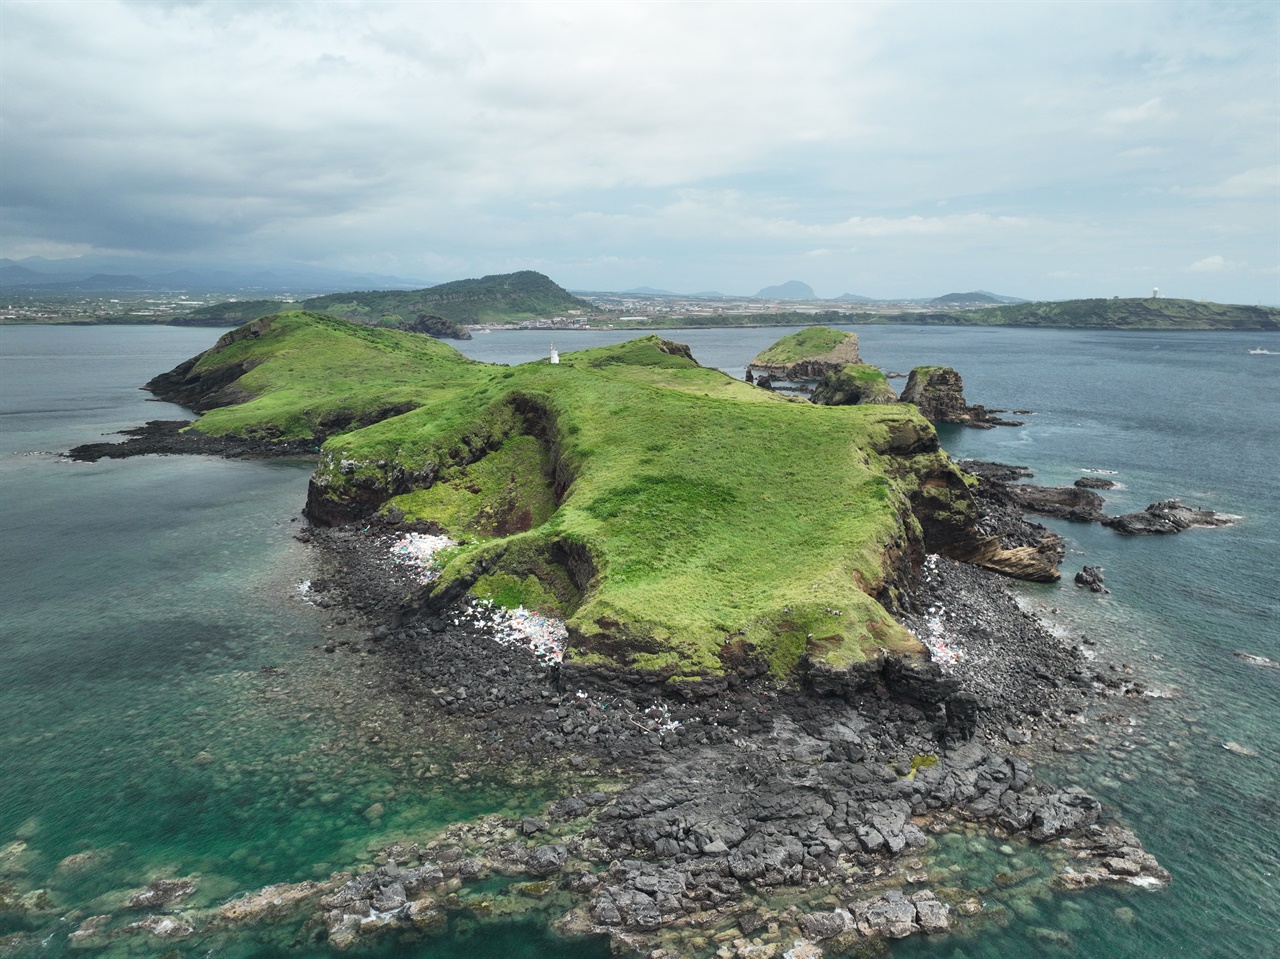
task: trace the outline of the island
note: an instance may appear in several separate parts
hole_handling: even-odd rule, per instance
[[[1067,891],[1113,881],[1158,888],[1170,877],[1093,796],[1036,779],[1026,750],[1057,747],[1079,734],[1085,702],[1133,692],[1134,680],[1053,636],[1002,589],[1002,576],[1056,580],[1062,542],[1010,510],[986,509],[980,482],[941,451],[933,425],[909,402],[821,404],[760,388],[699,364],[686,346],[653,336],[508,368],[468,360],[440,340],[299,310],[259,318],[224,335],[212,349],[153,379],[147,388],[202,414],[193,424],[159,424],[135,437],[138,451],[316,455],[301,538],[321,548],[331,571],[315,588],[324,602],[367,618],[369,648],[325,653],[373,655],[387,718],[465,739],[476,769],[512,777],[532,766],[561,772],[565,795],[535,818],[465,822],[390,846],[363,872],[268,888],[180,921],[188,931],[309,914],[335,949],[371,936],[436,934],[468,884],[484,884],[507,912],[541,899],[560,904],[554,926],[565,934],[607,935],[620,954],[815,957],[913,934],[936,934],[983,912],[981,892],[927,869],[931,836],[978,830],[1002,840],[1035,843],[1056,864],[1052,884]],[[808,345],[782,344],[790,363],[836,352],[841,371],[860,365],[855,343],[819,332]],[[107,926],[84,927],[86,946]],[[388,563],[389,548],[412,562]]]

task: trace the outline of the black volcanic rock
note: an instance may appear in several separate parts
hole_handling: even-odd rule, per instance
[[[1185,506],[1178,499],[1170,499],[1148,505],[1144,510],[1103,519],[1101,524],[1124,534],[1175,534],[1193,527],[1219,527],[1233,525],[1237,517],[1208,510]]]

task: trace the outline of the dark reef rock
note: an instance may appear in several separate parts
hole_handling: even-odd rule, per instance
[[[1102,524],[1120,533],[1133,535],[1144,534],[1175,534],[1194,527],[1220,527],[1233,525],[1238,517],[1183,505],[1178,499],[1170,499],[1148,505],[1144,510],[1103,519]]]
[[[226,436],[212,436],[188,429],[191,421],[150,421],[143,426],[118,433],[129,438],[123,442],[105,442],[79,445],[65,454],[75,461],[94,462],[103,458],[126,458],[145,455],[212,455],[230,459],[245,458],[261,459],[285,457],[315,458],[318,454],[320,439],[280,440]]]
[[[969,473],[991,483],[1010,483],[1020,479],[1032,478],[1034,474],[1029,468],[1024,466],[969,459],[957,461],[957,466]]]
[[[1048,487],[1019,484],[1005,485],[1005,491],[1011,502],[1022,509],[1057,518],[1082,522],[1096,522],[1104,519],[1103,500],[1096,492],[1075,486],[1069,487]]]
[[[1115,488],[1116,484],[1114,481],[1099,477],[1082,477],[1075,480],[1073,485],[1079,488],[1093,490],[1107,490]]]

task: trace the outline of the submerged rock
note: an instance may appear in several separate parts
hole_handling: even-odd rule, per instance
[[[188,877],[179,879],[156,878],[144,889],[132,894],[124,904],[125,909],[153,909],[169,905],[187,898],[197,888],[196,877]]]

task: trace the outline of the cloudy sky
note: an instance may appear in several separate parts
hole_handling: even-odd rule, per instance
[[[1280,5],[1262,2],[1072,3],[214,3],[0,2],[0,255],[61,257],[103,251],[197,263],[301,262],[436,281],[533,268],[574,289],[660,288],[745,293],[792,278],[810,283],[820,295],[914,296],[980,289],[1031,298],[1163,294],[1222,301],[1280,303]]]

